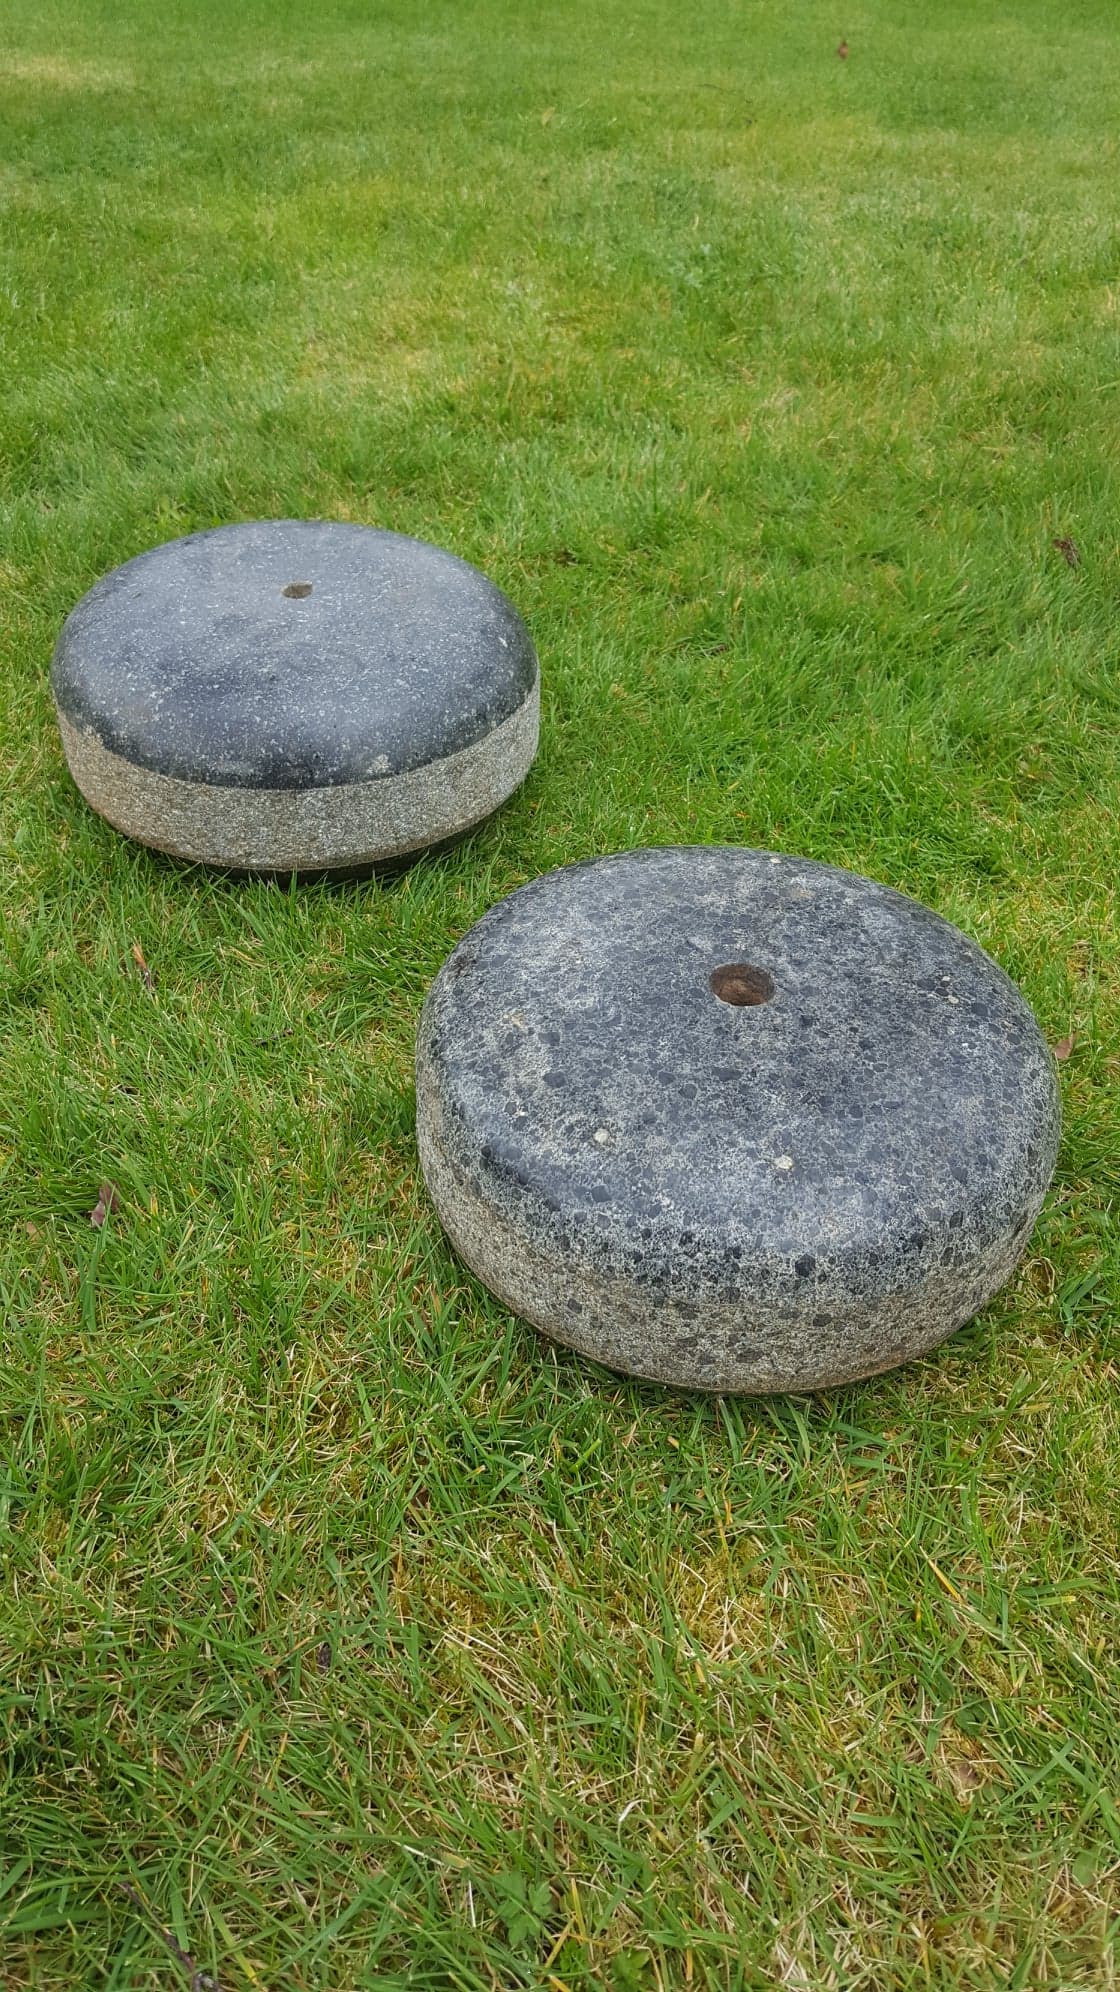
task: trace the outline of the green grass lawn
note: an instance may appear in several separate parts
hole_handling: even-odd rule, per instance
[[[641,0],[239,2],[8,0],[0,27],[0,718],[3,947],[0,951],[0,1981],[8,1988],[553,1988],[1071,1988],[1120,1984],[1120,1331],[1117,877],[1120,872],[1120,12],[1112,2]],[[1063,1062],[1066,1136],[1056,1183],[1021,1273],[984,1317],[924,1363],[822,1399],[712,1402],[628,1384],[552,1348],[493,1303],[450,1254],[416,1173],[411,1053],[423,990],[454,942],[494,899],[549,866],[636,844],[696,840],[771,846],[854,867],[926,900],[978,938],[1022,984]],[[543,749],[524,791],[468,843],[390,883],[287,891],[179,870],[127,844],[87,811],[65,774],[46,683],[61,618],[102,571],[162,538],[239,518],[290,514],[371,521],[442,542],[489,571],[526,613],[543,659]],[[102,1232],[88,1222],[104,1178],[121,1206]]]

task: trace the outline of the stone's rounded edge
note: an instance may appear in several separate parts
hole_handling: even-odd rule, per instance
[[[311,873],[367,868],[448,842],[484,821],[516,791],[530,770],[539,742],[540,673],[523,705],[475,744],[408,773],[363,782],[277,790],[188,782],[137,765],[106,749],[92,728],[78,727],[55,705],[64,754],[73,780],[89,806],[121,833],[172,857],[236,872]]]
[[[115,717],[87,681],[81,651],[92,641],[107,648],[116,666],[117,638],[105,625],[148,578],[174,566],[190,548],[280,534],[309,542],[341,534],[353,544],[366,541],[408,552],[429,566],[438,586],[469,589],[476,617],[491,625],[487,634],[501,644],[513,673],[499,695],[489,687],[486,710],[478,709],[466,737],[453,742],[446,732],[426,742],[394,773],[405,775],[471,747],[518,712],[540,682],[540,662],[529,627],[513,600],[488,574],[446,547],[389,529],[351,521],[288,519],[232,522],[163,541],[136,554],[98,578],[70,610],[59,631],[50,662],[49,680],[56,709],[77,730],[93,733],[107,750],[132,764],[173,780],[220,786],[272,789],[351,784],[371,778],[369,766],[354,766],[350,747],[334,750],[348,765],[320,767],[309,784],[303,770],[277,782],[275,756],[267,767],[223,766],[213,739],[187,753],[170,749],[161,737],[158,749],[136,732],[137,701],[131,700]],[[280,549],[265,549],[267,558]]]
[[[621,1374],[682,1390],[731,1395],[810,1393],[860,1382],[927,1355],[975,1317],[1008,1281],[1025,1250],[1049,1186],[1050,1170],[1044,1172],[1018,1232],[998,1242],[963,1276],[927,1280],[927,1292],[912,1290],[833,1319],[826,1330],[813,1326],[797,1344],[786,1321],[779,1351],[770,1318],[751,1314],[745,1301],[651,1292],[625,1279],[610,1277],[521,1230],[471,1183],[469,1171],[453,1158],[435,1071],[420,1040],[417,1055],[417,1142],[424,1181],[443,1229],[459,1257],[502,1304],[558,1343]]]

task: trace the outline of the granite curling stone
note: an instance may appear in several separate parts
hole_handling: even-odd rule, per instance
[[[90,805],[123,833],[180,858],[236,870],[288,873],[356,870],[398,860],[467,831],[502,803],[522,781],[536,753],[539,717],[539,667],[526,627],[506,596],[478,571],[444,550],[394,533],[351,524],[285,520],[222,527],[170,542],[132,559],[99,582],[72,611],[60,634],[50,673],[64,749],[75,782]]]
[[[1027,1243],[1053,1169],[1060,1129],[1055,1068],[1029,1007],[1006,975],[975,943],[920,904],[868,879],[808,860],[742,849],[688,847],[638,850],[551,873],[500,902],[464,938],[441,970],[424,1004],[417,1049],[417,1131],[423,1175],[445,1229],[462,1258],[505,1305],[559,1341],[616,1370],[679,1387],[725,1392],[806,1391],[870,1376],[929,1350],[974,1315],[1007,1279]]]

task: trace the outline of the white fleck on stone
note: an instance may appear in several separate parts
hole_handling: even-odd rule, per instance
[[[595,1131],[593,1137],[594,1141],[599,1144],[603,1144],[607,1142],[609,1138],[608,1132],[605,1128],[600,1128]]]

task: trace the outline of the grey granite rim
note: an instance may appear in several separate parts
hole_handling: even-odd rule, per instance
[[[426,1073],[417,1087],[417,1140],[424,1182],[447,1235],[460,1259],[509,1310],[563,1346],[620,1373],[653,1383],[717,1394],[771,1395],[821,1390],[866,1380],[930,1352],[982,1310],[1013,1273],[1041,1208],[1041,1194],[1001,1250],[997,1245],[947,1294],[944,1282],[927,1280],[925,1290],[885,1298],[872,1307],[850,1305],[825,1328],[813,1328],[775,1347],[766,1313],[753,1314],[745,1297],[704,1301],[703,1335],[710,1357],[684,1376],[677,1349],[697,1337],[696,1297],[643,1294],[631,1278],[572,1263],[540,1239],[534,1240],[487,1200],[456,1160],[453,1140],[448,1142],[441,1103]],[[757,1345],[749,1359],[731,1353],[746,1339]]]
[[[478,742],[420,768],[357,782],[301,789],[241,788],[182,780],[139,766],[106,748],[92,728],[76,726],[60,709],[57,714],[65,757],[74,781],[88,804],[116,829],[151,848],[181,859],[236,871],[288,873],[359,870],[418,853],[473,828],[504,803],[526,777],[539,744],[539,677],[521,706]]]

